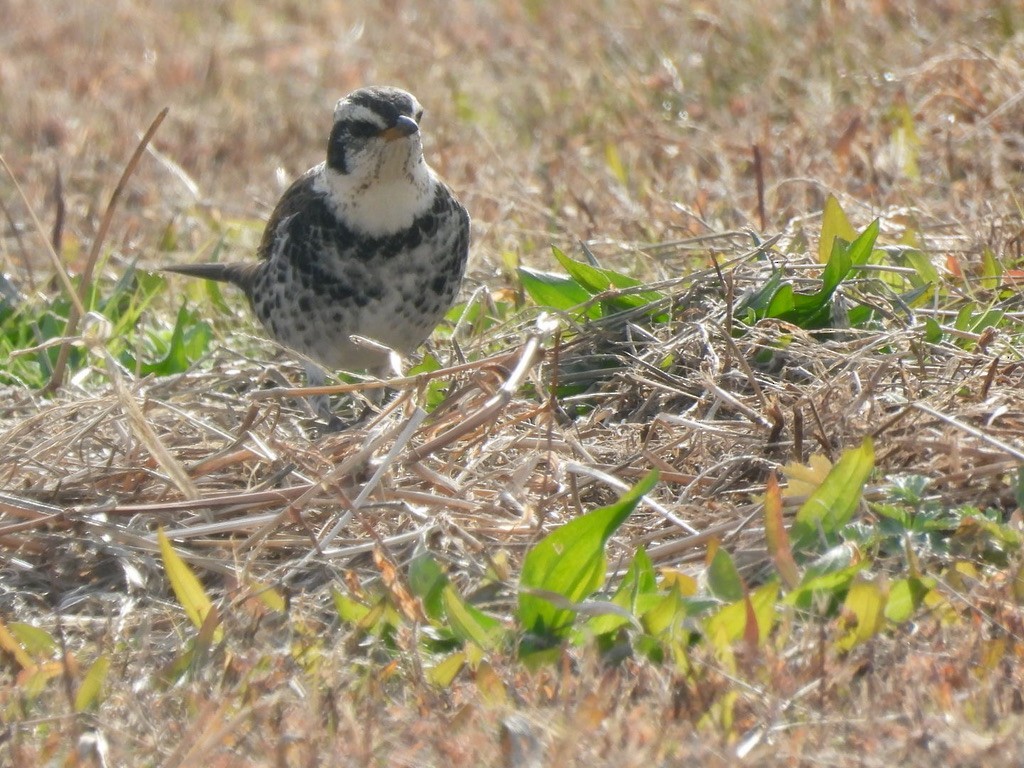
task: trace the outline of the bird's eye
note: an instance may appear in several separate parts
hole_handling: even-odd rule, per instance
[[[357,138],[368,138],[373,136],[380,132],[380,128],[374,124],[368,121],[359,120],[351,122],[349,129],[350,135]]]

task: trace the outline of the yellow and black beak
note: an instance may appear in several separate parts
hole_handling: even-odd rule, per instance
[[[419,127],[416,121],[410,117],[401,114],[397,119],[393,125],[383,130],[379,136],[389,142],[402,138],[408,137],[418,132]]]

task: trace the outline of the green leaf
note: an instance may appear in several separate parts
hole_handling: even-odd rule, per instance
[[[643,623],[648,632],[656,636],[668,634],[670,638],[679,630],[683,629],[683,621],[689,614],[687,604],[679,590],[673,589],[666,594],[650,609],[643,614]]]
[[[1002,267],[989,247],[985,246],[982,252],[981,277],[980,283],[982,287],[988,290],[995,290],[999,288],[1003,271]]]
[[[202,628],[213,607],[212,603],[198,579],[187,565],[175,551],[163,531],[162,527],[157,530],[158,543],[166,574],[179,603],[194,626],[198,629]],[[213,636],[214,642],[219,642],[223,633],[222,627],[218,627]]]
[[[91,666],[83,678],[75,697],[74,710],[78,713],[95,710],[99,706],[100,695],[110,667],[110,659],[105,655],[101,655]]]
[[[909,265],[913,268],[924,285],[938,285],[940,282],[940,277],[938,273],[927,254],[917,249],[913,249],[905,252],[904,257]]]
[[[612,142],[607,142],[605,146],[605,157],[607,165],[613,176],[624,186],[628,186],[628,176],[620,155],[616,146]]]
[[[749,312],[753,312],[757,316],[775,316],[768,313],[768,308],[781,287],[783,274],[781,270],[775,269],[762,286],[738,302],[735,313],[737,317],[743,317]]]
[[[450,585],[444,587],[441,593],[445,614],[448,620],[448,624],[455,636],[465,642],[472,642],[486,651],[495,648],[504,634],[504,628],[499,621],[463,601]]]
[[[658,479],[657,471],[652,471],[613,504],[593,511],[567,523],[541,540],[525,557],[520,582],[519,605],[519,620],[526,631],[548,639],[565,638],[576,615],[569,609],[559,608],[539,595],[530,594],[530,590],[552,591],[574,604],[583,600],[603,584],[606,572],[605,544],[614,531],[625,521],[645,494],[654,487]]]
[[[183,372],[204,353],[212,337],[212,329],[210,325],[199,318],[198,313],[190,311],[184,303],[179,309],[174,327],[164,355],[161,359],[151,363],[143,363],[140,368],[142,374],[164,376]]]
[[[858,266],[867,264],[873,252],[875,243],[880,229],[880,220],[876,219],[847,247],[847,251],[851,265]]]
[[[862,490],[873,468],[874,456],[872,439],[868,436],[858,448],[847,450],[833,467],[820,486],[816,488],[797,512],[791,533],[795,550],[805,549],[818,540],[819,535],[824,535],[826,542],[832,540],[840,528],[850,520],[860,501]]]
[[[355,600],[340,592],[336,589],[332,589],[332,597],[335,610],[342,622],[355,625],[360,624],[370,612],[371,608]]]
[[[746,637],[749,629],[748,622],[751,618],[751,608],[753,617],[757,624],[758,639],[761,643],[766,639],[777,615],[776,604],[779,587],[777,582],[773,581],[762,585],[750,594],[749,601],[743,597],[721,608],[705,621],[705,630],[715,648],[721,648],[723,644],[731,644]]]
[[[897,624],[907,621],[912,617],[923,602],[926,595],[934,585],[933,580],[913,577],[896,581],[891,585],[885,607],[885,617],[890,621]]]
[[[884,616],[883,612],[885,600],[881,589],[876,582],[856,581],[850,586],[843,604],[842,617],[849,629],[836,643],[837,649],[845,651],[871,639],[880,631],[884,623]]]
[[[641,548],[637,552],[631,565],[615,593],[611,602],[625,610],[635,617],[639,617],[661,600],[661,596],[657,593],[657,580],[653,565],[645,550]],[[625,617],[609,613],[594,617],[589,623],[590,630],[597,636],[609,634],[630,623]]]
[[[709,589],[714,596],[726,602],[732,602],[741,600],[745,592],[745,587],[733,560],[726,550],[717,546],[708,567],[707,578]]]
[[[538,306],[564,311],[576,309],[590,300],[591,294],[572,278],[551,273],[534,270],[526,267],[519,267],[517,271],[525,291]],[[601,308],[596,305],[587,308],[584,316],[594,319],[601,317]]]
[[[24,651],[33,656],[48,656],[57,650],[57,644],[53,637],[45,630],[23,622],[11,622],[8,626],[8,630]]]
[[[800,586],[784,598],[784,602],[804,610],[811,610],[821,607],[819,603],[824,602],[826,610],[842,598],[856,574],[865,569],[869,563],[866,559],[854,562],[855,551],[852,546],[844,544],[833,548],[807,566]]]
[[[448,579],[437,562],[429,552],[424,549],[417,553],[410,564],[408,572],[408,583],[411,591],[415,596],[420,598],[426,615],[433,621],[438,621],[443,617],[444,609],[442,602],[442,593],[448,583]]]
[[[925,341],[931,344],[937,344],[941,342],[943,337],[943,333],[940,325],[935,319],[930,317],[925,319],[924,324],[924,337]]]
[[[552,247],[554,257],[572,278],[594,296],[616,288],[635,288],[643,285],[642,281],[628,275],[571,259],[560,249]],[[616,297],[615,301],[632,307],[646,305],[665,298],[665,294],[655,291],[645,291],[625,296]]]
[[[846,216],[840,204],[834,195],[830,194],[825,204],[823,213],[821,233],[819,241],[818,260],[821,264],[827,262],[833,253],[834,244],[837,238],[851,242],[856,238],[856,232]]]
[[[441,688],[446,688],[450,686],[456,676],[466,664],[466,654],[463,650],[450,655],[433,667],[426,670],[425,675],[427,680],[432,684]]]

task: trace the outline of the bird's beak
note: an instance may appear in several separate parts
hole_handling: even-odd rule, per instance
[[[402,115],[398,117],[394,125],[382,131],[378,136],[389,142],[410,136],[418,132],[419,128],[415,120],[407,116]]]

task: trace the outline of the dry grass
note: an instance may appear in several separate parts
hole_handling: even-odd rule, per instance
[[[415,637],[399,637],[399,662],[383,661],[332,614],[328,587],[379,576],[374,548],[405,564],[415,547],[428,547],[468,589],[490,569],[510,575],[492,600],[510,607],[521,554],[546,531],[606,501],[655,466],[663,482],[612,540],[611,563],[618,568],[643,544],[656,564],[700,574],[709,538],[723,540],[753,582],[767,569],[759,500],[769,470],[817,452],[834,458],[868,434],[876,438],[877,474],[921,473],[949,506],[969,504],[1014,515],[1024,409],[1016,317],[979,347],[921,346],[920,332],[897,318],[883,330],[818,337],[770,323],[734,340],[718,261],[736,296],[763,283],[768,273],[747,232],[779,233],[792,250],[816,250],[817,213],[832,191],[859,225],[880,215],[886,244],[913,229],[940,268],[951,257],[971,276],[986,245],[1009,264],[1020,257],[1019,191],[1024,181],[1024,14],[1011,2],[690,3],[280,3],[42,4],[8,0],[0,5],[0,149],[44,222],[55,221],[54,170],[59,167],[67,211],[59,249],[72,270],[82,269],[112,187],[141,133],[164,105],[172,110],[131,181],[106,241],[108,277],[136,259],[144,266],[204,259],[221,239],[229,258],[246,258],[282,182],[319,160],[331,104],[344,92],[371,81],[408,86],[428,108],[427,153],[474,213],[474,257],[467,294],[482,302],[509,295],[517,261],[547,267],[551,243],[575,253],[581,240],[607,265],[629,270],[673,295],[674,321],[653,329],[636,316],[554,334],[528,309],[484,332],[459,327],[459,346],[437,341],[446,402],[420,423],[426,377],[399,382],[400,398],[376,421],[336,436],[313,438],[293,400],[258,390],[295,374],[288,362],[265,372],[273,348],[240,337],[233,318],[216,319],[228,342],[189,374],[141,381],[98,363],[51,399],[12,388],[0,408],[0,618],[47,627],[83,665],[102,652],[113,662],[99,713],[74,716],[69,681],[28,704],[6,656],[0,673],[1,759],[16,764],[95,764],[77,738],[95,730],[110,743],[111,765],[676,765],[688,758],[715,764],[803,765],[996,764],[1021,755],[1022,626],[998,574],[960,586],[964,620],[950,622],[937,612],[842,656],[827,646],[824,626],[787,626],[735,675],[697,648],[690,676],[636,659],[609,670],[588,651],[568,652],[562,667],[529,672],[507,657],[492,660],[507,696],[468,678],[441,692],[425,683]],[[157,678],[192,635],[164,579],[155,541],[161,525],[218,598],[235,644],[169,690]],[[5,178],[0,193],[15,225],[0,241],[6,271],[25,291],[54,292],[38,237]],[[287,623],[251,599],[254,582],[276,585],[291,597]],[[587,387],[574,401],[549,398],[554,381]],[[735,722],[723,722],[716,701],[729,689],[736,695]],[[994,670],[984,666],[993,636],[1010,647]],[[763,207],[760,211],[753,147],[762,156]],[[170,316],[175,296],[152,310]]]

